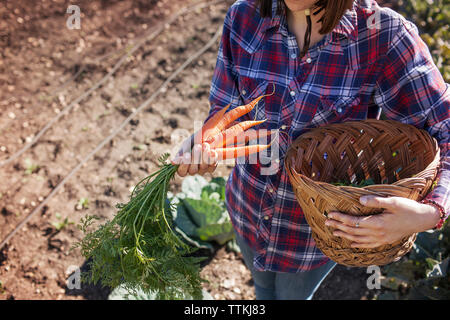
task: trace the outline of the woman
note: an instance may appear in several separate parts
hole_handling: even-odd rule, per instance
[[[227,13],[211,89],[211,115],[230,103],[234,106],[245,104],[264,93],[273,93],[262,100],[257,109],[241,119],[266,119],[266,129],[285,129],[279,140],[279,168],[271,174],[262,174],[264,165],[243,163],[235,166],[228,180],[226,192],[227,205],[246,263],[252,272],[257,299],[310,299],[319,285],[336,264],[318,250],[311,236],[311,231],[296,200],[283,164],[283,158],[290,144],[305,131],[316,126],[345,121],[378,117],[382,108],[388,118],[426,129],[439,143],[442,156],[437,185],[422,203],[399,197],[360,199],[363,205],[385,209],[382,214],[366,218],[354,217],[338,212],[330,213],[327,224],[336,228],[336,235],[353,241],[353,247],[370,248],[397,241],[407,235],[440,226],[448,216],[450,175],[449,168],[449,117],[450,91],[436,67],[415,26],[390,9],[380,8],[375,1],[327,0],[252,0],[235,2]],[[191,153],[182,147],[183,156],[175,158],[172,162],[180,164],[178,175],[212,172],[217,164],[208,164],[214,156],[206,145],[195,145]]]

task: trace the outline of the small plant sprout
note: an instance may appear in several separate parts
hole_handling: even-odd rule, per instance
[[[70,221],[69,220],[67,217],[62,221],[60,221],[61,219],[62,218],[60,213],[56,213],[55,216],[57,219],[58,220],[51,223],[51,224],[58,232],[62,230],[66,227],[71,224],[74,224],[74,222]]]
[[[89,200],[90,199],[82,197],[84,198],[81,198],[78,202],[76,206],[76,210],[81,210],[90,208],[89,207]]]
[[[133,150],[140,150],[140,151],[148,149],[146,148],[148,147],[144,144],[139,144],[134,146],[133,145]]]
[[[25,161],[25,173],[26,175],[30,175],[38,171],[39,167],[39,165],[32,163],[31,159],[27,158]]]

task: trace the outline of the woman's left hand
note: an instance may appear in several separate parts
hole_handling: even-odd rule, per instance
[[[427,204],[423,204],[407,198],[399,197],[387,197],[365,196],[360,198],[360,203],[367,207],[382,208],[386,209],[381,214],[366,216],[353,216],[340,212],[329,212],[327,220],[325,224],[335,229],[333,233],[336,236],[345,238],[352,241],[352,247],[359,248],[374,248],[379,246],[393,243],[405,237],[417,232],[421,232],[433,228],[439,220],[440,214],[437,208]],[[363,202],[363,197],[368,200]]]

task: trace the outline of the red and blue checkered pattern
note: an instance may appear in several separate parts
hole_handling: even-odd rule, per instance
[[[421,39],[415,26],[394,11],[379,7],[375,1],[355,1],[352,9],[347,11],[334,30],[313,46],[303,58],[299,58],[300,52],[295,37],[288,29],[285,16],[278,15],[262,19],[254,0],[246,1],[238,0],[230,8],[225,19],[217,62],[212,81],[210,99],[211,107],[210,116],[231,102],[232,107],[247,103],[261,94],[273,94],[260,101],[257,108],[239,120],[268,119],[262,126],[270,130],[284,128],[279,140],[279,169],[270,175],[261,174],[264,164],[237,163],[230,175],[226,190],[227,206],[235,229],[256,252],[254,263],[255,269],[282,272],[296,272],[314,269],[329,261],[316,246],[301,208],[296,200],[284,166],[283,158],[290,144],[300,135],[311,128],[332,123],[378,117],[382,108],[388,118],[427,130],[439,143],[442,156],[437,185],[427,197],[442,206],[448,215],[450,200],[449,116],[450,90],[432,60],[429,50]],[[368,24],[372,14],[378,14],[376,23]],[[273,0],[274,10],[277,1]]]

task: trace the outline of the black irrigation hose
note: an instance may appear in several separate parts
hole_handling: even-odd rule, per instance
[[[90,95],[94,91],[104,84],[127,60],[129,56],[133,54],[137,50],[146,42],[152,40],[160,34],[166,27],[174,22],[179,16],[202,8],[223,2],[225,0],[216,0],[214,1],[210,1],[198,3],[190,6],[185,7],[162,22],[158,24],[153,28],[154,30],[148,33],[148,35],[142,37],[135,45],[130,48],[114,66],[103,78],[73,101],[67,106],[55,117],[46,124],[33,138],[29,143],[4,160],[0,161],[0,167],[4,166],[14,161],[38,142],[38,141],[47,130],[62,117],[70,112],[71,109]]]
[[[167,88],[168,84],[186,68],[190,64],[215,44],[221,34],[222,26],[220,26],[214,35],[207,44],[206,44],[193,55],[186,60],[183,64],[170,75],[158,89],[131,114],[107,137],[99,144],[72,169],[69,173],[47,196],[40,204],[17,225],[12,232],[11,232],[4,238],[0,244],[0,251],[6,243],[38,212],[45,206],[48,202],[64,185],[82,166],[117,135],[138,113],[144,109],[162,92]]]

